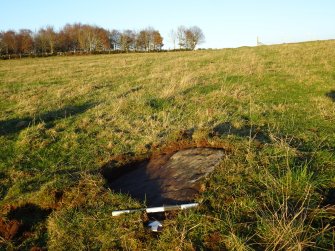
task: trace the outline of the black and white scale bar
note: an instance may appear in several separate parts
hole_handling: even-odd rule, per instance
[[[112,216],[118,216],[122,214],[136,212],[140,211],[144,211],[147,213],[154,213],[170,211],[175,210],[182,210],[190,208],[196,207],[200,204],[196,203],[191,203],[187,204],[175,205],[168,206],[156,207],[146,208],[136,209],[120,210],[114,211],[112,212]]]

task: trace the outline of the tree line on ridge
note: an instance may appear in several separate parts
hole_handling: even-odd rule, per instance
[[[162,51],[164,45],[163,41],[164,39],[158,30],[150,27],[137,31],[128,29],[121,31],[115,29],[111,30],[107,30],[101,27],[86,24],[77,23],[73,24],[67,24],[57,32],[52,26],[48,26],[41,28],[36,32],[27,29],[0,31],[0,57],[5,58],[28,56],[43,56],[48,55],[71,54],[93,53],[142,52]],[[180,25],[176,31],[172,30],[170,34],[170,38],[174,46],[174,50],[194,50],[200,43],[204,42],[204,35],[202,31],[199,27],[195,26],[187,28]]]

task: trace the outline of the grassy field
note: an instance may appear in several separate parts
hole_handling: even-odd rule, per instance
[[[0,212],[4,227],[16,220],[21,223],[21,232],[13,236],[0,236],[0,248],[26,250],[34,247],[46,247],[51,250],[115,250],[207,250],[329,250],[334,249],[335,225],[335,40],[305,43],[232,49],[187,52],[59,57],[0,61]],[[121,194],[111,193],[100,171],[102,167],[111,162],[121,165],[139,159],[171,146],[181,148],[186,145],[220,146],[228,152],[219,167],[206,181],[206,189],[198,198],[200,208],[177,213],[165,219],[163,232],[157,236],[148,232],[142,222],[146,216],[140,213],[114,218],[110,214],[115,209],[142,207],[143,203]]]

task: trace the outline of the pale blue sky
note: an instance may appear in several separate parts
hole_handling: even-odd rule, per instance
[[[133,29],[137,30],[151,26],[159,30],[164,38],[165,48],[172,47],[169,37],[170,30],[175,29],[180,25],[190,26],[197,25],[202,29],[206,37],[206,42],[199,47],[223,48],[250,45],[255,45],[257,35],[264,44],[295,42],[311,40],[335,39],[335,0],[256,0],[252,1],[242,0],[183,0],[171,0],[167,1],[151,0],[120,0],[116,1],[100,0],[57,0],[53,1],[43,0],[1,0],[0,30],[27,28],[34,30],[46,25],[51,25],[58,29],[67,23],[81,22],[100,26],[107,29]]]

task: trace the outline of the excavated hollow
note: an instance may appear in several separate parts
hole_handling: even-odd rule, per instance
[[[205,148],[190,148],[167,154],[161,154],[145,161],[135,163],[124,168],[124,172],[117,175],[112,172],[105,172],[104,175],[109,182],[110,188],[115,192],[119,192],[127,194],[134,198],[143,202],[148,206],[172,205],[182,203],[192,202],[203,189],[204,178],[210,174],[220,163],[224,155],[223,149]],[[123,168],[119,166],[118,170],[122,172]]]

